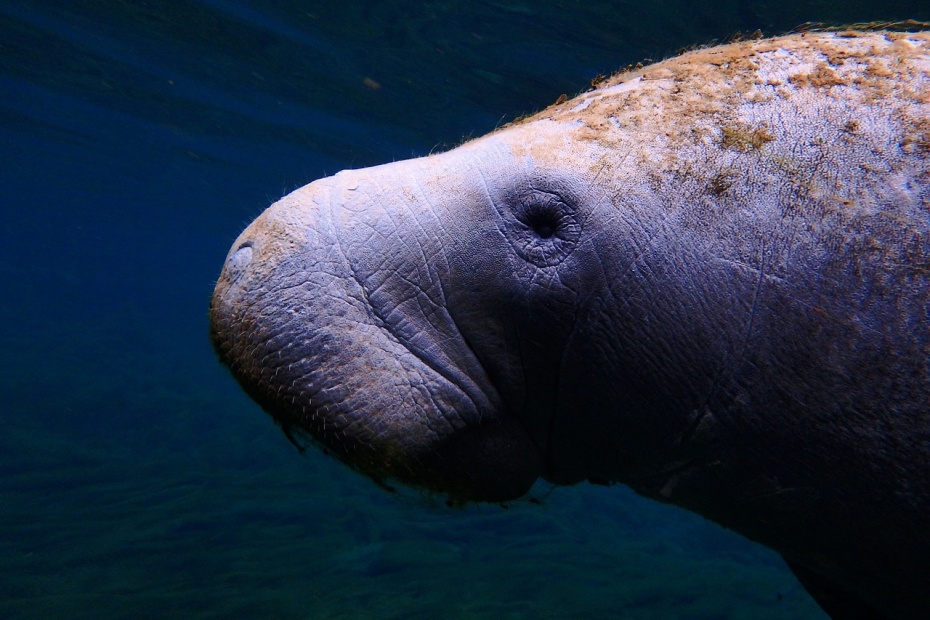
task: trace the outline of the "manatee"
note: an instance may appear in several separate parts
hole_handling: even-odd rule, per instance
[[[610,77],[594,89],[444,153],[336,174],[298,189],[269,207],[234,241],[211,300],[211,337],[219,357],[246,391],[299,446],[311,441],[376,481],[409,484],[460,502],[500,502],[523,496],[535,482],[625,484],[643,495],[693,511],[780,553],[809,592],[833,618],[929,618],[930,606],[930,32],[807,32],[704,49]]]

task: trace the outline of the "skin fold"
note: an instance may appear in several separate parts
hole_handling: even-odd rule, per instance
[[[622,483],[647,496],[694,511],[780,552],[810,592],[833,618],[930,618],[930,611],[930,163],[930,35],[922,33],[807,33],[703,49],[611,78],[597,88],[443,154],[338,174],[307,185],[273,204],[242,233],[230,250],[211,302],[211,333],[217,353],[243,387],[298,444],[309,439],[378,482],[396,480],[447,495],[453,501],[503,501],[524,495],[534,481]]]

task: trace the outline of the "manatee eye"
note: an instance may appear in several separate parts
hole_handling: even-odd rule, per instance
[[[552,209],[543,207],[541,208],[529,208],[525,218],[525,224],[542,239],[548,239],[555,234],[559,226],[559,215]]]
[[[571,250],[578,238],[580,231],[575,208],[571,201],[566,201],[559,193],[538,189],[532,189],[522,195],[512,199],[510,233],[508,237],[514,244],[515,249],[523,258],[540,267],[554,266],[560,262]]]

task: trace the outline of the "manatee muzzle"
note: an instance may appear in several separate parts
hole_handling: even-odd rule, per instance
[[[454,501],[506,501],[525,494],[540,474],[542,465],[538,449],[518,420],[502,409],[477,404],[462,389],[374,322],[364,293],[343,266],[329,260],[329,247],[309,244],[293,232],[282,234],[282,224],[266,213],[242,233],[230,252],[212,297],[210,310],[211,338],[221,362],[227,366],[245,391],[277,422],[296,446],[306,446],[308,438],[358,471],[382,483],[393,480],[447,495]]]

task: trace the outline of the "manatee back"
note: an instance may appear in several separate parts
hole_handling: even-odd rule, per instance
[[[703,350],[672,349],[683,365],[710,375],[713,386],[677,456],[693,464],[679,478],[632,485],[643,493],[690,508],[781,551],[787,558],[846,589],[880,592],[872,602],[911,618],[930,611],[930,531],[930,366],[930,33],[813,33],[696,51],[616,78],[581,98],[554,106],[532,118],[563,123],[577,140],[597,144],[605,176],[615,179],[612,204],[630,221],[657,223],[641,270],[663,278],[641,303],[648,307],[677,308],[661,326],[669,343],[703,343]],[[614,295],[621,300],[632,276],[624,274],[614,283]]]

